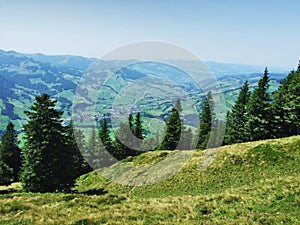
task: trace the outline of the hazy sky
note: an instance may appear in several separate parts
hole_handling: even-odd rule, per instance
[[[29,0],[25,1],[7,0],[0,0],[0,49],[32,53],[40,52],[48,54],[72,54],[93,57],[99,57],[117,47],[132,42],[150,40],[167,41],[189,49],[205,61],[214,61],[240,63],[258,65],[275,65],[290,68],[296,67],[300,54],[300,31],[299,27],[300,15],[300,1],[294,0],[250,0],[246,1],[240,0],[180,0],[109,0],[105,1],[99,0],[59,0]]]

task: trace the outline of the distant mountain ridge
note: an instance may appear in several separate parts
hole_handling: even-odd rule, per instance
[[[35,54],[27,54],[25,55],[31,58],[32,58],[37,61],[49,63],[51,65],[57,67],[70,67],[72,68],[86,70],[91,64],[97,60],[97,58],[88,58],[80,56],[64,55],[55,55],[51,56],[42,54],[41,53],[37,53]]]
[[[208,66],[214,73],[217,77],[228,75],[238,75],[245,74],[262,73],[262,72],[265,68],[267,66],[270,72],[273,73],[286,73],[290,72],[293,68],[288,69],[288,68],[277,67],[265,65],[266,66],[258,66],[242,64],[229,63],[225,63],[215,62],[210,61],[205,63],[208,65]]]
[[[39,53],[35,54],[24,54],[13,51],[6,51],[0,50],[0,131],[4,129],[8,121],[11,120],[15,123],[17,128],[20,128],[22,124],[26,123],[26,117],[23,112],[32,104],[34,96],[45,93],[58,100],[58,107],[65,111],[64,117],[71,117],[71,108],[75,91],[82,76],[92,63],[96,62],[97,58],[87,58],[79,56],[65,55],[60,55],[50,56]],[[213,71],[221,86],[226,96],[226,103],[229,108],[232,105],[242,83],[247,79],[253,88],[262,74],[264,67],[235,64],[228,64],[213,62],[207,62],[207,66]],[[140,76],[146,76],[150,73],[162,75],[162,70],[168,70],[169,77],[173,72],[175,79],[179,81],[185,88],[189,89],[193,87],[187,80],[180,80],[180,70],[173,68],[168,68],[163,66],[159,68],[150,64],[142,67],[137,64],[129,68],[122,69],[119,75],[123,78],[117,82],[126,82],[129,80],[136,79]],[[288,72],[283,69],[278,69],[277,74],[270,70],[270,76],[272,80],[272,92],[279,84],[280,80],[286,76]],[[157,107],[151,106],[157,110],[166,109],[170,106],[163,104]],[[119,63],[116,61],[106,61],[108,69],[114,63]],[[192,61],[186,62],[182,61],[181,64],[188,63],[191,68],[194,65]],[[112,89],[112,86],[107,88]]]
[[[27,54],[14,51],[5,51],[0,49],[0,54],[4,53],[10,53],[15,55],[24,56],[28,57],[40,62],[48,63],[52,66],[57,67],[68,67],[85,70],[93,63],[100,59],[93,57],[86,57],[74,55],[49,55],[41,53]],[[238,75],[243,74],[262,73],[265,67],[267,66],[272,73],[288,73],[294,68],[274,67],[275,66],[261,65],[262,66],[233,63],[227,63],[211,61],[203,61],[212,71],[217,77],[227,75]]]

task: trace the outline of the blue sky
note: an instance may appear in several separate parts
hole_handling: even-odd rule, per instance
[[[253,0],[249,1],[235,0],[212,0],[208,1],[194,0],[109,0],[105,1],[61,0],[38,0],[17,1],[13,0],[0,0],[0,49],[32,53],[40,52],[48,54],[72,54],[93,57],[99,57],[117,47],[132,42],[150,40],[167,41],[184,47],[195,53],[201,60],[261,65],[278,66],[290,68],[295,68],[300,57],[300,31],[299,27],[300,15],[299,11],[300,2],[291,0],[267,0],[263,1]]]

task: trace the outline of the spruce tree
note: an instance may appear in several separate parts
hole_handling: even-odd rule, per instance
[[[267,68],[266,68],[262,77],[258,83],[258,87],[254,89],[253,94],[251,95],[247,109],[247,114],[246,118],[247,120],[245,125],[246,131],[245,137],[247,138],[246,141],[250,141],[261,140],[267,139],[271,137],[271,121],[272,115],[270,100],[271,102],[270,94],[268,94],[269,82],[269,75]]]
[[[92,152],[97,148],[98,144],[96,132],[96,129],[93,128],[88,138],[87,145],[88,151],[91,152]]]
[[[177,100],[177,101],[174,107],[172,108],[171,113],[166,123],[165,137],[159,147],[159,149],[164,150],[173,150],[177,149],[180,140],[182,124],[180,116],[181,109],[181,105],[180,100]]]
[[[67,136],[66,143],[69,153],[73,158],[72,169],[74,177],[76,178],[91,171],[92,171],[92,169],[87,162],[83,156],[84,150],[83,137],[84,139],[83,133],[79,130],[75,130],[73,124],[72,120],[69,125],[65,127]]]
[[[134,133],[135,137],[141,140],[144,139],[144,131],[142,123],[141,118],[140,112],[139,111],[136,115],[135,119],[134,123],[135,121]]]
[[[62,121],[61,117],[63,112],[55,109],[57,100],[51,100],[49,95],[45,94],[36,97],[34,102],[29,111],[25,111],[25,113],[28,117],[28,123],[24,125],[25,133],[24,137],[25,141],[23,153],[23,158],[21,180],[25,191],[37,192],[69,191],[74,184],[75,178],[73,169],[73,157],[66,142],[66,134],[65,129],[62,125]]]
[[[0,161],[1,161],[13,170],[14,177],[14,181],[18,181],[19,179],[19,175],[21,164],[21,151],[19,147],[18,146],[17,133],[14,128],[14,125],[10,122],[9,122],[4,133],[1,138],[0,155]]]
[[[117,159],[120,160],[125,158],[129,156],[133,156],[137,155],[136,150],[132,149],[133,145],[132,140],[132,131],[130,128],[130,127],[129,123],[120,123],[119,127],[115,132],[115,139],[113,143],[114,145],[114,152],[113,156]]]
[[[80,150],[84,157],[86,156],[86,142],[84,133],[79,129],[77,129],[73,128],[73,134],[76,138],[76,141],[75,139],[77,146],[77,148]],[[73,126],[73,122],[72,125],[70,124],[69,126]]]
[[[211,92],[208,92],[208,93],[205,99],[202,110],[200,116],[199,129],[198,134],[199,132],[199,135],[197,147],[199,149],[205,149],[207,146],[210,136],[212,126],[213,116],[214,118],[213,109],[213,101]]]
[[[112,139],[111,139],[109,130],[106,118],[104,118],[101,124],[99,132],[99,136],[103,144],[108,151],[108,152],[112,152],[113,150],[112,143]]]
[[[102,145],[99,146],[99,151],[100,155],[99,156],[101,167],[103,167],[110,166],[114,161],[114,157],[118,158],[118,156],[114,150],[115,150],[113,146],[113,142],[110,136],[110,132],[108,127],[107,120],[108,119],[104,118],[101,123],[101,125],[99,131],[99,137],[102,144]]]
[[[14,176],[13,169],[11,168],[6,164],[2,161],[0,161],[0,185],[8,185],[12,183],[14,179]]]
[[[115,153],[119,159],[125,158],[129,156],[136,156],[140,154],[141,152],[139,150],[142,145],[142,141],[144,138],[144,132],[141,119],[140,113],[137,113],[136,117],[134,119],[132,115],[133,114],[129,114],[128,119],[128,123],[120,123],[119,127],[115,133],[114,150]]]
[[[97,138],[96,130],[94,127],[91,131],[91,132],[88,137],[87,143],[85,149],[85,156],[89,165],[93,166],[93,168],[97,168],[98,166],[96,165],[100,163],[99,158],[99,146]]]
[[[299,63],[297,71],[293,71],[282,81],[280,86],[274,94],[274,100],[272,103],[272,108],[274,117],[273,118],[273,135],[276,137],[283,137],[288,136],[295,135],[300,133],[300,97],[299,99],[300,93],[300,63]]]
[[[134,121],[133,115],[130,113],[128,117],[128,120],[129,128],[133,135],[135,134],[135,130]]]
[[[247,81],[246,81],[243,86],[235,103],[232,108],[231,112],[228,112],[227,117],[227,122],[225,138],[224,142],[227,144],[240,143],[246,141],[246,134],[245,130],[246,118],[246,107],[248,103],[250,97],[249,86]]]
[[[177,99],[175,104],[174,108],[180,113],[183,111],[180,99]]]

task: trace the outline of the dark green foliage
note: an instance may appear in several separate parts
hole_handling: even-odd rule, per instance
[[[134,120],[132,114],[129,114],[128,119],[129,129],[130,127],[131,132],[134,132]]]
[[[91,131],[90,135],[89,135],[87,143],[84,149],[84,154],[87,160],[88,164],[92,166],[93,168],[97,168],[98,166],[96,165],[100,164],[100,155],[98,139],[95,128],[94,127]]]
[[[73,169],[74,160],[71,149],[69,145],[66,130],[62,125],[61,115],[64,113],[55,109],[56,100],[51,100],[49,95],[45,94],[36,97],[34,102],[29,111],[24,111],[28,117],[28,123],[24,125],[25,133],[24,137],[25,141],[23,153],[23,160],[21,178],[22,183],[25,191],[38,192],[69,191],[75,182],[76,174]]]
[[[88,164],[84,158],[83,156],[84,150],[83,135],[81,131],[79,130],[75,130],[73,126],[73,122],[72,122],[64,129],[66,129],[66,133],[67,137],[66,141],[66,145],[70,154],[73,158],[72,169],[74,177],[78,177],[84,174],[92,171],[92,169]]]
[[[76,129],[73,127],[73,134],[76,138],[76,143],[77,147],[85,157],[86,151],[85,145],[86,146],[85,136],[81,130],[77,129]],[[72,125],[73,126],[73,122]]]
[[[182,126],[182,124],[180,116],[180,111],[181,109],[180,102],[179,99],[176,103],[175,107],[172,108],[171,113],[166,123],[166,127],[165,136],[162,142],[158,148],[162,150],[173,150],[177,149],[178,144],[179,144]]]
[[[89,137],[88,140],[87,144],[88,152],[92,153],[97,147],[98,145],[97,137],[96,132],[97,131],[93,128]]]
[[[199,128],[199,136],[198,141],[197,148],[201,149],[205,149],[207,146],[210,136],[212,125],[213,118],[214,114],[213,113],[213,101],[211,92],[208,92],[208,93],[204,102],[204,103],[200,117]]]
[[[258,87],[254,89],[253,94],[251,95],[247,109],[246,136],[245,134],[246,140],[244,141],[249,141],[262,140],[267,139],[271,137],[271,122],[272,114],[270,101],[271,101],[270,95],[267,91],[269,87],[269,75],[267,68],[266,68],[262,77],[258,83]]]
[[[112,150],[112,140],[110,136],[109,128],[108,127],[107,120],[104,118],[101,124],[101,126],[99,132],[99,136],[101,140],[101,141],[105,147],[106,147],[109,152],[113,151]]]
[[[128,117],[128,123],[121,123],[118,129],[115,133],[114,150],[114,155],[115,157],[115,154],[117,159],[121,159],[125,158],[129,156],[136,156],[142,153],[141,148],[144,148],[143,143],[144,135],[144,131],[140,114],[140,112],[138,112],[135,118],[134,118],[131,113]]]
[[[126,139],[124,139],[122,140],[126,142],[122,142],[124,143],[128,146],[126,154],[126,156],[135,156],[139,154],[139,150],[138,152],[139,146],[139,141],[137,138],[137,133],[136,118],[134,119],[131,113],[128,118],[129,129],[127,133],[126,134]],[[139,123],[140,127],[139,128],[141,129],[141,121],[139,121],[140,125]],[[143,136],[143,134],[141,133],[140,136]],[[142,132],[140,129],[139,132]]]
[[[1,138],[0,155],[0,161],[1,161],[9,167],[12,168],[14,176],[14,181],[18,181],[19,179],[19,175],[21,164],[21,152],[19,147],[18,146],[17,134],[14,128],[14,125],[10,122],[9,122],[4,133]]]
[[[11,168],[6,164],[2,161],[0,161],[0,185],[8,185],[12,183],[14,179],[14,176],[13,169]]]
[[[136,152],[133,148],[132,150],[133,145],[132,141],[133,135],[131,130],[129,124],[125,123],[121,123],[118,129],[116,130],[115,135],[114,147],[115,149],[113,156],[118,160],[123,159],[129,156],[133,156],[137,153]]]
[[[104,118],[101,124],[99,131],[99,136],[101,143],[100,145],[99,143],[99,153],[100,167],[104,167],[109,166],[114,163],[115,151],[112,140],[110,136],[110,134],[106,118]]]
[[[227,113],[227,122],[225,138],[224,142],[227,144],[239,143],[243,142],[247,139],[245,134],[246,134],[245,128],[246,120],[246,107],[248,103],[250,96],[248,82],[246,81],[242,88],[236,101],[232,108],[232,111]]]
[[[140,140],[144,139],[144,131],[142,123],[141,118],[140,112],[139,112],[136,114],[135,121],[134,134],[136,138],[140,139]]]
[[[273,94],[273,100],[271,103],[271,97],[268,92],[269,84],[268,68],[265,69],[264,74],[258,83],[258,87],[254,89],[254,91],[247,104],[247,98],[249,98],[248,87],[244,86],[240,93],[237,101],[232,110],[228,115],[227,128],[225,138],[225,144],[249,141],[260,140],[277,137],[283,137],[300,134],[300,73],[300,63],[297,70],[298,71],[292,71],[281,83],[280,87]]]
[[[274,94],[274,100],[272,106],[274,116],[273,121],[274,126],[273,131],[274,131],[273,135],[276,137],[283,137],[288,136],[295,135],[300,133],[300,97],[299,99],[300,93],[300,63],[297,70],[298,71],[292,71],[282,82],[279,88]]]

